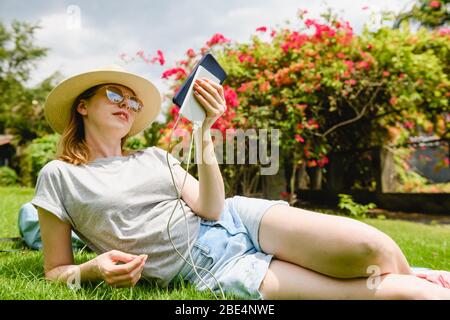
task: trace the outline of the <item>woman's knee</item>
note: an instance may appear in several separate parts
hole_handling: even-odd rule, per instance
[[[390,273],[403,273],[406,267],[402,265],[407,262],[402,257],[402,253],[396,242],[388,236],[380,231],[379,232],[375,232],[367,238],[362,245],[364,249],[362,250],[365,254],[366,263],[367,267],[372,266],[378,266],[381,274]]]

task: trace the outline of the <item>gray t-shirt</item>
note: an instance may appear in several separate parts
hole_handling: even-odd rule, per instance
[[[66,223],[70,224],[79,237],[94,251],[100,254],[114,249],[133,254],[149,254],[142,274],[144,278],[154,281],[161,286],[166,286],[180,270],[184,261],[173,248],[167,232],[167,224],[171,213],[177,202],[177,196],[166,160],[166,151],[156,146],[152,146],[130,155],[97,159],[85,165],[75,165],[59,160],[52,160],[43,167],[39,173],[34,197],[31,203],[49,211]],[[174,244],[184,257],[188,256],[186,221],[179,203],[170,222],[170,235]],[[195,214],[181,198],[188,220],[191,247],[198,235],[201,218]],[[181,164],[179,160],[169,153],[169,158],[172,168]],[[182,181],[183,177],[177,180]]]

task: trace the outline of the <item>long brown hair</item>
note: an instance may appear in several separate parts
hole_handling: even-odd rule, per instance
[[[89,163],[89,150],[85,138],[85,133],[83,119],[82,115],[77,110],[78,105],[82,99],[88,100],[94,96],[101,87],[106,84],[100,84],[87,89],[76,98],[71,108],[71,113],[69,123],[63,132],[57,146],[56,159],[57,159],[76,165]],[[121,151],[123,155],[128,155],[134,152],[132,151],[124,150],[128,134],[121,139]]]

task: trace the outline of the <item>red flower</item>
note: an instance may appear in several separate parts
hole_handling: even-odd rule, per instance
[[[192,49],[188,49],[186,53],[188,56],[188,57],[192,58],[196,56],[196,54],[194,50]]]
[[[337,52],[337,57],[341,59],[345,59],[346,55],[344,53],[340,52],[338,54]]]
[[[389,71],[383,71],[382,75],[384,76],[382,77],[387,77],[391,74],[390,73]]]
[[[311,117],[308,121],[308,125],[312,128],[317,129],[319,128],[319,126],[316,120],[312,118]]]
[[[164,79],[168,79],[170,76],[178,74],[177,79],[180,79],[183,75],[185,76],[187,75],[185,70],[181,68],[174,68],[167,70],[162,74],[162,78]]]
[[[307,166],[310,167],[316,167],[317,165],[317,164],[316,160],[311,160],[307,161]]]
[[[308,19],[306,21],[305,19],[305,24],[308,28],[309,27],[312,25],[316,24],[316,21],[312,19]]]
[[[161,64],[159,65],[164,65],[165,61],[163,54],[161,50],[157,50],[157,57],[152,58],[151,63],[153,63],[157,61]]]
[[[178,115],[179,111],[179,107],[175,105],[173,105],[169,112],[170,112],[171,115],[174,116]]]
[[[404,124],[405,127],[409,129],[415,128],[414,127],[414,123],[411,121],[405,121]]]
[[[237,90],[237,92],[241,93],[247,91],[247,90],[249,87],[250,86],[246,83],[242,83],[240,87]]]
[[[397,97],[392,97],[389,101],[391,105],[395,106],[397,103]]]
[[[263,82],[265,83],[260,84],[259,89],[261,92],[265,92],[270,90],[270,86],[271,87],[269,82],[267,81]]]
[[[273,29],[270,35],[272,37],[274,37],[276,35],[276,31],[274,30]]]
[[[321,166],[321,168],[324,167],[328,162],[329,164],[329,159],[325,156],[323,158],[317,161],[317,162],[320,168]]]
[[[284,191],[282,192],[280,192],[280,197],[284,199],[288,198],[289,197],[289,193]]]
[[[358,64],[358,68],[361,69],[368,69],[370,66],[368,62],[366,61],[360,61]]]
[[[429,4],[430,7],[433,8],[440,8],[441,4],[439,1],[431,1]]]
[[[345,60],[344,63],[347,65],[348,71],[352,72],[353,68],[354,68],[354,64],[353,61],[349,60]]]
[[[343,81],[346,83],[344,84],[350,85],[354,85],[356,84],[356,80],[354,79],[351,79]]]
[[[216,44],[225,43],[230,41],[230,40],[226,38],[221,34],[217,33],[213,35],[213,36],[206,44],[210,47]]]
[[[305,141],[299,134],[295,134],[295,140],[301,143],[304,143]]]
[[[225,86],[224,89],[224,94],[227,105],[234,107],[235,107],[239,105],[237,94],[231,87],[227,86]]]
[[[263,26],[261,27],[259,27],[256,29],[257,33],[258,31],[262,32],[266,32],[267,31],[267,27]]]

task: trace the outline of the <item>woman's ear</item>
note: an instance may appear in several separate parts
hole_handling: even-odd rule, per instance
[[[81,99],[77,107],[77,111],[82,115],[87,115],[88,111],[87,113],[87,106],[86,101],[85,99]]]

